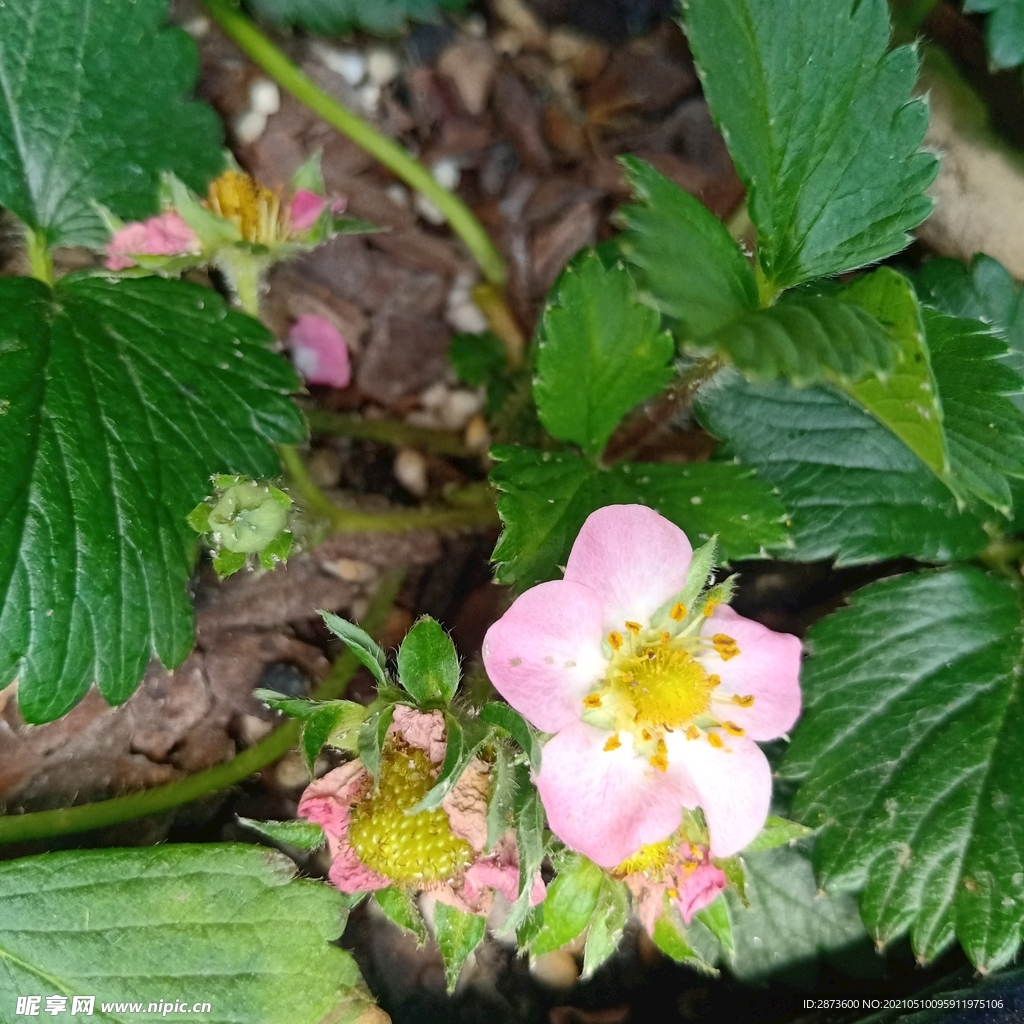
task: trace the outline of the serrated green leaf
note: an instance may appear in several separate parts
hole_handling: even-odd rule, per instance
[[[590,921],[597,907],[604,883],[607,877],[602,869],[582,855],[574,854],[567,858],[554,881],[549,885],[544,905],[544,920],[543,927],[531,946],[531,955],[536,956],[561,948],[581,933]]]
[[[870,274],[860,276],[839,293],[844,301],[860,305],[886,329],[895,344],[895,366],[885,381],[871,375],[859,381],[835,381],[903,442],[939,479],[948,480],[949,466],[937,387],[932,371],[928,346],[925,341],[920,309],[910,282],[903,276],[884,266]]]
[[[218,576],[222,580],[244,568],[247,562],[247,555],[243,552],[230,551],[225,549],[218,552],[212,560],[212,565]]]
[[[678,963],[682,963],[701,973],[714,976],[719,973],[692,944],[690,935],[674,905],[666,900],[664,911],[655,924],[652,938],[656,946],[667,956]]]
[[[414,899],[409,892],[394,885],[385,889],[377,890],[374,894],[375,901],[388,918],[399,927],[411,933],[416,937],[418,945],[423,945],[427,939],[427,931],[418,907]]]
[[[794,815],[821,829],[814,858],[825,884],[838,889],[863,889],[860,904],[865,923],[878,941],[889,942],[908,931],[914,951],[923,960],[933,960],[958,938],[974,964],[990,971],[1009,961],[1019,946],[1024,913],[1020,882],[1024,864],[1024,786],[1019,768],[1024,756],[1024,704],[1021,699],[1021,613],[1012,584],[970,568],[903,575],[878,582],[854,594],[849,605],[813,627],[807,642],[812,655],[803,672],[804,714],[782,768],[784,774],[805,779],[794,804]]]
[[[782,384],[758,385],[745,382],[735,372],[724,372],[700,393],[694,406],[702,426],[725,443],[718,454],[757,469],[761,479],[777,488],[781,501],[792,512],[791,547],[783,557],[807,561],[834,558],[838,566],[877,561],[905,555],[934,563],[970,558],[989,543],[982,522],[968,511],[960,512],[951,493],[903,443],[847,396],[830,386],[797,390]]]
[[[229,311],[216,293],[182,282],[154,278],[116,282],[94,277],[66,277],[52,291],[36,280],[9,277],[0,281],[0,619],[0,687],[19,677],[18,703],[27,722],[51,721],[75,705],[94,680],[109,703],[120,704],[134,691],[153,653],[170,667],[182,662],[193,646],[193,614],[187,591],[197,541],[185,517],[208,492],[211,473],[225,469],[267,478],[280,472],[272,441],[295,442],[305,435],[301,415],[287,395],[299,385],[289,365],[268,349],[273,337],[253,319]]]
[[[387,686],[390,682],[387,672],[385,653],[369,634],[355,624],[328,612],[320,612],[325,624],[335,636],[342,640],[355,656],[371,673],[380,686]]]
[[[274,689],[258,688],[252,692],[254,697],[270,707],[293,717],[305,719],[313,715],[319,708],[323,706],[323,702],[305,698],[286,697]]]
[[[875,262],[907,246],[907,232],[925,219],[933,205],[924,193],[938,169],[934,155],[919,152],[929,118],[925,102],[911,99],[917,72],[917,56],[910,46],[889,50],[889,24],[886,0],[685,0],[683,5],[686,30],[711,109],[724,134],[739,174],[747,187],[750,214],[758,232],[758,257],[768,293]]]
[[[627,922],[629,911],[629,895],[625,884],[606,876],[603,884],[584,947],[584,960],[581,980],[589,979],[599,967],[613,955],[617,948]]]
[[[955,318],[925,307],[924,322],[935,375],[940,382],[945,428],[954,482],[1009,517],[1012,505],[1009,477],[1024,478],[1024,414],[1007,396],[1024,392],[1024,381],[1015,370],[1000,359],[1006,355],[1006,345],[985,326],[975,321]]]
[[[768,308],[745,314],[711,334],[694,342],[692,348],[712,347],[724,353],[749,380],[764,381],[785,378],[799,387],[830,380],[855,383],[870,373],[884,375],[890,371],[895,360],[894,344],[885,329],[861,307],[830,296],[797,295]]]
[[[534,914],[533,921],[538,932],[543,922],[542,914],[538,923],[535,911],[541,911],[540,907],[531,909],[530,899],[534,880],[541,867],[545,853],[544,827],[545,815],[538,793],[526,766],[519,766],[516,772],[516,792],[513,817],[515,822],[518,859],[520,867],[519,894],[502,929],[502,934],[507,934],[520,929]],[[535,929],[532,924],[529,929],[531,936]],[[526,948],[521,940],[521,947]]]
[[[855,897],[848,895],[830,895],[820,893],[809,858],[798,848],[782,847],[749,856],[745,853],[747,907],[731,889],[724,894],[731,920],[734,949],[728,959],[730,970],[740,981],[753,982],[807,961],[816,956],[850,947],[867,939],[867,934],[861,921]]]
[[[986,20],[985,33],[990,65],[996,69],[1016,67],[1024,61],[1024,0],[965,0],[963,7],[964,13],[986,13],[990,15]]]
[[[491,450],[496,463],[490,478],[502,493],[497,506],[505,528],[494,551],[498,581],[523,589],[556,576],[587,516],[598,508],[614,503],[638,503],[650,506],[680,526],[694,543],[719,535],[722,560],[757,557],[767,548],[786,548],[785,511],[769,486],[742,467],[712,462],[673,465],[656,463],[624,463],[608,468],[595,468],[582,459],[567,453],[542,452],[534,449],[499,446]]]
[[[210,508],[208,504],[204,501],[199,503],[185,519],[189,524],[197,533],[202,534],[209,532],[210,526],[209,516]]]
[[[620,217],[627,230],[618,240],[623,255],[636,267],[641,294],[659,310],[681,322],[680,336],[687,340],[706,336],[758,307],[757,283],[749,262],[722,223],[695,198],[646,163],[634,157],[620,158],[638,204],[620,210]]]
[[[302,820],[278,821],[261,821],[239,816],[238,823],[276,842],[288,844],[306,850],[312,851],[321,848],[326,842],[326,837],[320,824]]]
[[[462,967],[469,956],[482,940],[486,929],[486,919],[479,915],[464,913],[442,902],[435,904],[435,917],[434,924],[435,934],[444,964],[448,993],[454,992]]]
[[[659,314],[637,300],[632,279],[621,266],[606,271],[597,255],[591,252],[576,260],[562,273],[555,304],[547,307],[540,327],[534,395],[541,422],[554,437],[575,443],[588,455],[598,455],[622,417],[640,402],[662,390],[675,374],[670,362],[675,349],[670,335],[661,330]]]
[[[350,955],[337,944],[347,913],[342,895],[323,883],[294,879],[295,865],[278,852],[242,844],[213,844],[129,849],[66,851],[17,859],[0,865],[0,1004],[12,1012],[19,994],[67,994],[69,1011],[74,994],[96,996],[92,1019],[100,1024],[132,1024],[139,1016],[101,1009],[104,1003],[141,1002],[145,1007],[167,997],[167,978],[174,978],[175,989],[212,1004],[214,1017],[244,1024],[319,1024],[323,1021],[353,1022],[372,1002]]]
[[[727,953],[733,952],[734,948],[731,923],[725,899],[722,895],[718,895],[711,903],[696,914],[695,918],[707,928]]]
[[[758,835],[743,851],[745,855],[769,849],[788,844],[795,840],[805,838],[813,833],[813,830],[799,823],[775,816],[769,816],[765,822],[763,829]]]
[[[46,0],[7,0],[0,9],[0,80],[0,203],[53,245],[102,246],[110,235],[96,202],[129,221],[156,213],[160,173],[170,169],[200,193],[223,166],[221,123],[212,109],[188,98],[199,65],[193,41],[180,29],[162,27],[167,15],[167,0],[138,0],[128,5],[118,0]]]
[[[449,360],[460,382],[473,387],[488,385],[494,380],[501,377],[507,371],[507,356],[504,344],[493,332],[485,332],[481,334],[461,333],[453,336],[449,348]]]
[[[401,684],[417,702],[438,702],[449,704],[455,695],[460,679],[459,659],[453,643],[443,628],[436,620],[426,616],[416,622],[404,639],[399,650],[397,662]]]
[[[498,727],[508,734],[525,752],[535,773],[541,770],[542,746],[536,734],[523,716],[508,705],[500,702],[491,702],[480,709],[479,716],[481,721]]]
[[[293,25],[309,32],[326,35],[344,34],[359,29],[382,36],[400,31],[408,21],[436,22],[443,11],[455,11],[463,8],[469,0],[246,0],[256,14],[282,24]]]
[[[322,703],[305,718],[302,729],[300,745],[304,761],[312,778],[316,760],[326,744],[357,754],[359,733],[366,718],[367,707],[351,701],[338,700]]]
[[[375,781],[379,778],[382,752],[388,729],[393,719],[395,704],[387,704],[370,713],[360,730],[357,739],[359,757],[367,771]]]

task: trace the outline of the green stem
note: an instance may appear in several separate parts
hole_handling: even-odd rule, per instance
[[[445,216],[453,230],[461,237],[478,263],[487,280],[499,288],[503,288],[506,276],[505,263],[478,220],[463,202],[437,182],[428,170],[400,146],[344,107],[318,87],[306,76],[243,15],[225,0],[204,0],[207,10],[225,32],[245,53],[280,85],[338,130],[350,138],[434,204]]]
[[[933,9],[937,6],[938,0],[896,0],[890,5],[894,42],[898,44],[908,43],[914,40]]]
[[[63,834],[94,830],[121,822],[164,812],[208,794],[231,787],[280,758],[298,743],[302,722],[293,719],[283,724],[257,744],[240,753],[230,761],[172,783],[129,795],[68,808],[0,817],[0,843],[34,840]],[[369,633],[379,632],[396,598],[404,578],[404,571],[394,571],[382,578],[362,624]],[[331,670],[312,695],[317,700],[334,699],[341,696],[361,663],[347,649],[334,663]]]
[[[497,525],[499,520],[493,500],[445,508],[430,508],[384,513],[364,513],[337,506],[326,497],[309,476],[301,457],[293,446],[279,446],[279,454],[295,490],[309,509],[329,520],[333,529],[338,532],[400,532],[416,529],[437,529]]]
[[[465,458],[481,453],[471,451],[458,435],[446,431],[415,427],[409,424],[387,420],[371,420],[356,416],[312,408],[304,410],[313,434],[338,435],[374,441],[396,446],[420,448],[448,456]]]
[[[55,281],[52,254],[47,243],[45,232],[27,228],[26,232],[27,252],[33,277],[47,284],[52,286]]]

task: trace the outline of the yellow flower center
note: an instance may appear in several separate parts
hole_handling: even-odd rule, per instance
[[[687,724],[708,709],[713,688],[706,670],[687,651],[661,644],[641,650],[638,655],[623,660],[612,681],[612,692],[635,709],[635,721],[648,726],[675,728]]]
[[[620,878],[628,875],[641,873],[652,874],[662,871],[668,867],[673,858],[673,842],[671,838],[661,842],[641,847],[639,851],[625,860],[612,870],[613,875]]]
[[[434,784],[434,766],[422,750],[391,744],[382,754],[381,772],[377,791],[352,808],[348,840],[362,862],[382,875],[403,883],[441,881],[450,878],[472,861],[472,850],[468,843],[453,834],[445,810],[439,808],[410,815],[405,813],[420,801]]]
[[[210,184],[207,203],[213,213],[236,224],[244,240],[257,244],[268,245],[285,240],[287,227],[283,220],[279,195],[265,188],[249,175],[237,170],[227,170]]]

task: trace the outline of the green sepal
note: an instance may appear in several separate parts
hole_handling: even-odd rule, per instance
[[[460,673],[458,654],[449,636],[437,621],[425,615],[415,623],[402,642],[397,659],[399,677],[401,684],[417,702],[424,704],[431,703],[450,704],[459,685]]]
[[[326,188],[322,172],[322,148],[317,148],[296,170],[292,176],[290,184],[294,191],[307,191],[322,197],[326,195]]]
[[[379,685],[384,686],[390,683],[386,665],[386,655],[377,643],[360,627],[327,611],[319,611],[329,630],[349,648],[362,665],[370,671]]]
[[[240,570],[246,565],[247,559],[246,553],[223,549],[216,554],[212,561],[213,567],[218,576],[222,580]]]
[[[462,968],[466,960],[483,939],[486,928],[486,919],[479,915],[464,913],[442,902],[437,902],[435,906],[434,928],[437,941],[444,963],[447,988],[449,993],[454,991]]]
[[[530,902],[533,882],[542,864],[546,850],[544,831],[545,815],[537,790],[530,778],[529,770],[521,764],[516,771],[516,790],[513,816],[516,827],[516,842],[520,868],[519,885],[519,894],[500,932],[502,935],[517,931],[527,920],[532,911]]]
[[[510,755],[504,742],[494,743],[495,759],[490,771],[490,782],[487,807],[487,851],[492,850],[497,842],[513,827],[513,815],[518,789]]]
[[[584,946],[584,959],[581,980],[588,980],[597,969],[613,955],[620,941],[628,919],[629,909],[629,893],[624,883],[605,876]]]
[[[421,914],[413,896],[407,891],[397,886],[391,886],[374,892],[374,898],[379,907],[390,920],[400,928],[415,936],[418,946],[423,946],[429,937]]]
[[[303,850],[312,851],[320,849],[326,842],[326,837],[322,827],[318,824],[299,819],[286,821],[260,821],[240,816],[237,819],[238,823],[278,843],[291,845]]]
[[[569,857],[548,889],[544,905],[544,926],[531,947],[531,955],[536,956],[559,949],[577,937],[590,922],[598,903],[607,876],[601,868],[580,854],[574,854]]]
[[[358,734],[357,744],[360,760],[375,782],[379,778],[383,746],[394,715],[395,704],[389,702],[369,713]]]
[[[316,760],[324,746],[328,745],[354,753],[358,752],[358,736],[367,714],[367,707],[353,702],[340,700],[323,703],[304,720],[300,744],[304,761],[312,778]]]
[[[768,816],[761,833],[742,851],[747,854],[769,849],[796,841],[813,834],[813,829],[799,823],[775,816]]]
[[[726,901],[721,894],[695,915],[696,920],[700,921],[712,934],[725,950],[730,953],[734,951],[734,945],[731,922]]]
[[[503,702],[492,702],[480,708],[479,717],[481,721],[494,726],[506,733],[524,750],[534,772],[539,772],[541,767],[542,745],[536,733],[522,715]]]

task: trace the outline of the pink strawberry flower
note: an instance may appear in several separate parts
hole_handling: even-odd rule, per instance
[[[121,270],[137,264],[136,256],[165,256],[169,257],[199,254],[201,250],[200,240],[175,210],[170,210],[145,221],[129,223],[115,233],[106,247],[107,256],[106,267],[111,270]]]
[[[666,896],[677,906],[687,926],[695,914],[713,902],[726,887],[727,880],[723,871],[712,863],[708,848],[674,837],[667,841],[645,848],[619,866],[614,873],[625,882],[631,893],[641,922],[649,934],[653,934],[657,920],[662,916]]]
[[[470,763],[439,808],[411,815],[407,813],[433,785],[446,751],[443,715],[436,710],[426,714],[398,705],[383,752],[378,788],[359,760],[349,762],[308,786],[299,803],[298,816],[321,825],[326,835],[332,860],[328,878],[344,893],[371,891],[397,885],[413,891],[429,891],[439,900],[467,913],[488,914],[496,891],[512,902],[518,896],[519,870],[515,840],[511,833],[501,838],[490,853],[486,852],[487,826],[488,765],[477,759]],[[531,902],[542,902],[546,890],[538,873],[532,884]]]
[[[290,227],[293,232],[300,233],[310,230],[316,223],[328,203],[324,197],[306,189],[300,189],[294,194],[289,210],[289,219]],[[340,215],[346,207],[346,200],[342,198],[330,202],[330,209],[333,215]]]
[[[588,518],[573,545],[562,580],[540,584],[522,594],[485,636],[482,658],[497,690],[540,731],[555,734],[545,744],[536,783],[552,830],[563,842],[605,868],[613,868],[646,846],[662,842],[680,827],[683,808],[701,808],[709,830],[711,855],[724,858],[742,849],[758,834],[767,816],[771,792],[771,770],[757,742],[778,738],[792,726],[800,712],[799,673],[801,646],[797,637],[775,632],[712,601],[688,610],[679,599],[693,551],[684,532],[654,511],[638,504],[600,508]]]
[[[326,319],[315,314],[306,314],[298,318],[292,327],[288,339],[295,367],[309,383],[330,385],[339,388],[347,387],[351,379],[351,367],[347,345],[337,329]]]

